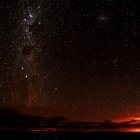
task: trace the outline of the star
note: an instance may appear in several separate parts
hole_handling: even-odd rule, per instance
[[[24,70],[24,67],[20,68],[23,70]]]
[[[31,18],[34,16],[30,13],[29,16]]]
[[[57,86],[56,88],[55,86],[54,90],[58,90]]]
[[[41,21],[38,21],[38,24],[41,25]]]

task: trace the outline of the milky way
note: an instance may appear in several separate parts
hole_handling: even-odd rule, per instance
[[[17,99],[14,97],[13,96],[13,101],[15,102],[19,102],[21,105],[23,102],[28,109],[35,106],[39,106],[43,105],[43,100],[42,101],[41,105],[40,103],[41,99],[40,98],[40,93],[42,89],[41,90],[40,84],[42,84],[43,83],[39,83],[38,77],[41,78],[39,66],[40,68],[40,61],[41,49],[40,42],[36,42],[36,38],[35,40],[31,27],[36,23],[34,22],[38,22],[40,23],[37,18],[38,18],[39,14],[41,14],[41,2],[37,3],[33,3],[32,5],[28,6],[28,1],[25,1],[23,4],[23,12],[21,16],[21,20],[20,24],[19,29],[21,32],[19,35],[21,36],[21,41],[19,45],[18,47],[17,45],[17,52],[18,54],[15,63],[14,73],[17,78],[17,85],[19,84],[19,86],[24,84],[25,88],[25,91],[22,93],[25,94],[24,98],[23,100],[23,95],[21,99],[21,91],[20,91],[17,86]],[[23,75],[21,79],[20,75]],[[24,9],[25,4],[27,5]],[[43,99],[43,95],[42,94],[42,99]]]

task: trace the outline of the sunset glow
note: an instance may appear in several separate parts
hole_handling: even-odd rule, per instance
[[[128,127],[127,132],[140,132],[140,128],[129,128]]]

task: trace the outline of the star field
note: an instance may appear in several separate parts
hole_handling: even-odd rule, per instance
[[[59,1],[53,0],[39,0],[35,1],[31,0],[21,0],[13,1],[7,0],[4,2],[0,2],[0,61],[0,106],[15,109],[33,114],[52,116],[65,116],[74,120],[111,120],[129,117],[140,116],[139,108],[140,104],[140,67],[139,54],[140,34],[139,30],[140,26],[140,10],[138,1],[128,0],[124,1],[106,0],[77,0],[79,1],[63,0]]]

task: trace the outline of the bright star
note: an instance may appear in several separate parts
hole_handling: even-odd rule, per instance
[[[29,16],[31,18],[34,16],[30,13]]]

